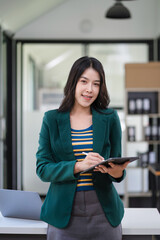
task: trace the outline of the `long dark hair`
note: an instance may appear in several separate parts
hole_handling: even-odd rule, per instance
[[[96,58],[85,56],[84,56],[75,61],[70,71],[67,82],[64,89],[64,98],[58,110],[62,112],[71,111],[75,101],[75,89],[78,81],[81,76],[86,69],[91,68],[92,68],[99,73],[100,77],[100,88],[98,96],[94,102],[92,103],[92,107],[96,110],[102,109],[106,109],[108,107],[110,100],[105,81],[105,75],[103,67],[100,61],[99,62]]]

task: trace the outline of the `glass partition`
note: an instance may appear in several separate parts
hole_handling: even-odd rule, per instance
[[[130,62],[148,62],[148,44],[114,44],[102,43],[92,44],[94,43],[80,44],[77,43],[73,44],[63,43],[47,44],[27,44],[23,44],[23,53],[22,96],[23,100],[22,105],[22,166],[22,185],[24,190],[36,191],[43,195],[46,194],[48,187],[48,183],[42,183],[36,175],[36,159],[35,155],[38,147],[38,138],[44,112],[53,109],[58,108],[63,97],[63,90],[71,67],[75,60],[82,56],[87,55],[98,58],[103,64],[106,75],[106,81],[111,99],[110,107],[120,108],[119,115],[121,120],[123,133],[122,144],[125,148],[124,133],[125,128],[124,119],[124,114],[123,110],[124,106],[124,97],[125,93],[124,80],[124,64]],[[119,187],[122,189],[118,191],[123,191],[124,187],[119,185]]]
[[[42,121],[43,116],[45,111],[52,109],[58,108],[62,100],[63,96],[63,89],[67,80],[68,75],[71,67],[74,61],[83,55],[84,50],[84,46],[81,44],[23,44],[23,87],[22,91],[23,101],[22,107],[23,121],[22,134],[23,138],[22,140],[23,144],[22,147],[23,151],[22,158],[22,177],[23,189],[26,190],[38,191],[41,194],[45,194],[48,188],[48,184],[41,181],[39,179],[36,175],[36,171],[35,166],[36,159],[35,155],[38,147],[38,143],[39,133]]]

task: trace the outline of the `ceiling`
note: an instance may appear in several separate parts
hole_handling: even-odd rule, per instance
[[[151,39],[160,33],[160,19],[159,14],[160,4],[160,0],[144,0],[124,1],[124,4],[130,9],[133,16],[131,20],[119,21],[109,20],[105,19],[104,14],[108,8],[114,4],[115,0],[39,0],[0,0],[0,26],[12,34],[19,39],[43,39],[44,37],[47,39],[112,39],[135,39]],[[42,45],[30,45],[30,54],[35,57],[40,64],[44,65],[51,61],[52,59],[57,58],[64,52],[68,53],[68,46],[61,47],[61,49],[46,45],[42,49]],[[113,50],[111,50],[111,51],[113,55]],[[145,12],[144,9],[144,4],[145,6]]]
[[[13,34],[15,39],[124,39],[144,39],[154,38],[160,35],[160,17],[159,13],[160,9],[160,0],[144,0],[124,1],[123,3],[130,11],[133,17],[129,20],[110,20],[105,18],[104,16],[108,8],[110,8],[115,2],[115,0],[41,0],[0,0],[0,25],[4,31],[8,31],[8,33]]]
[[[68,0],[17,0],[0,0],[0,25],[5,29],[14,33],[18,31],[26,25],[34,21],[41,16],[45,15],[46,13],[52,9],[57,7]]]

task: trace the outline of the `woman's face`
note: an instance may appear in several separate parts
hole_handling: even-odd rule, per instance
[[[75,102],[74,107],[89,108],[90,108],[91,104],[95,101],[99,93],[100,89],[100,77],[99,73],[92,68],[87,68],[80,77],[77,83],[75,91]]]

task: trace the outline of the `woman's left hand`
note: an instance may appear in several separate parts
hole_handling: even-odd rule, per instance
[[[113,177],[115,178],[119,178],[122,177],[123,173],[123,171],[127,166],[129,163],[129,161],[125,162],[125,163],[121,165],[110,163],[109,162],[110,167],[107,167],[103,165],[98,165],[100,166],[95,167],[94,171],[100,171],[102,173],[107,173]]]

